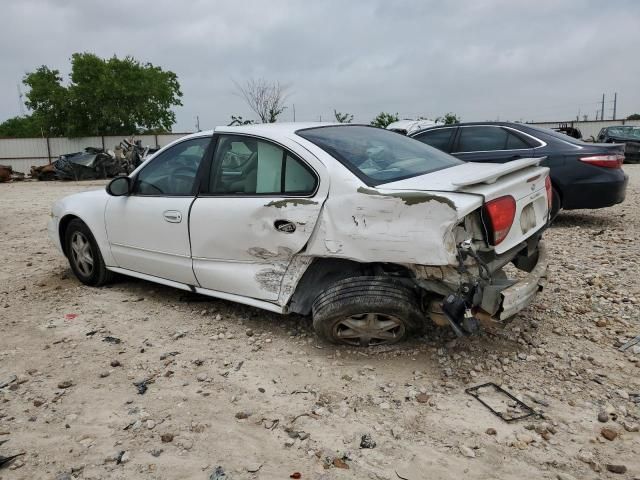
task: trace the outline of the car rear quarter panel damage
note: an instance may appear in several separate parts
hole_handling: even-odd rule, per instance
[[[348,185],[343,187],[338,186],[332,191],[321,212],[319,220],[305,253],[313,256],[342,258],[363,262],[390,262],[404,264],[445,265],[455,262],[456,251],[453,230],[459,218],[455,204],[450,198],[427,192],[387,192],[360,186]]]

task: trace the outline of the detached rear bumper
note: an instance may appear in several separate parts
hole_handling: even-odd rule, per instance
[[[548,265],[547,252],[544,244],[541,240],[537,246],[537,257],[535,265],[525,277],[514,283],[507,279],[484,287],[480,304],[475,315],[478,320],[486,326],[497,326],[515,315],[529,305],[546,284],[547,280],[547,269]]]
[[[500,306],[495,316],[499,320],[505,320],[510,318],[528,306],[539,292],[546,286],[548,262],[546,248],[543,242],[538,243],[538,259],[536,264],[532,271],[528,273],[525,278],[499,292],[500,298]]]

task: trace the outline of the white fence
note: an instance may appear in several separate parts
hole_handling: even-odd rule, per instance
[[[562,123],[578,129],[581,131],[583,140],[587,140],[591,137],[596,138],[601,129],[605,127],[619,125],[627,125],[640,126],[640,120],[606,120],[602,121],[577,121],[555,122],[532,122],[531,124],[539,127],[548,128],[558,128]]]
[[[60,155],[82,151],[87,147],[93,147],[109,149],[113,150],[126,136],[96,136],[92,137],[66,138],[61,137],[41,138],[0,138],[0,164],[13,166],[14,171],[26,173],[30,172],[30,167],[34,165],[38,166],[47,164],[57,159]],[[172,133],[170,134],[148,135],[135,136],[134,140],[140,140],[144,146],[162,147],[179,138],[189,133]]]

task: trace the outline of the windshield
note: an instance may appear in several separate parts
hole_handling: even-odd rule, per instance
[[[377,185],[428,173],[464,163],[449,155],[416,140],[391,131],[373,127],[349,125],[311,128],[297,131],[296,134],[310,141],[334,157],[370,186]]]
[[[640,139],[640,127],[630,126],[620,126],[618,127],[610,127],[607,129],[607,133],[609,136],[620,137],[624,137],[636,139]]]

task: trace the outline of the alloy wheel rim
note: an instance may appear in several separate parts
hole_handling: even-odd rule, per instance
[[[81,232],[77,231],[73,233],[71,240],[71,253],[74,264],[83,275],[87,277],[93,273],[94,263],[94,258],[90,243],[86,236]]]
[[[401,319],[395,316],[381,313],[371,312],[352,315],[341,320],[335,324],[333,334],[335,339],[342,343],[355,346],[372,346],[389,344],[394,343],[404,336],[405,332],[405,324]]]

